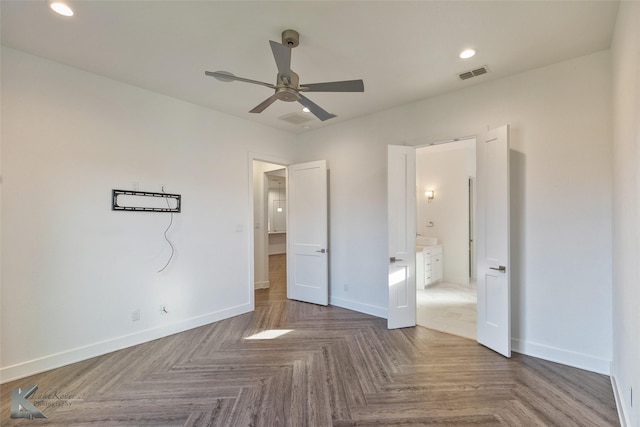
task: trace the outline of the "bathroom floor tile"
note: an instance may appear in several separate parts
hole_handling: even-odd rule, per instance
[[[432,329],[475,340],[477,336],[476,330],[477,302],[477,290],[473,287],[443,282],[431,285],[426,290],[417,290],[417,324]]]

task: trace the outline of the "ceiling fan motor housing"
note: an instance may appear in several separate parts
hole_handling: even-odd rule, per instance
[[[299,98],[298,93],[295,89],[288,87],[281,87],[276,90],[276,95],[278,99],[284,101],[289,102],[293,102],[298,100]]]
[[[298,101],[299,97],[298,93],[299,91],[298,87],[299,85],[299,75],[291,70],[290,71],[288,76],[283,76],[279,74],[278,75],[276,90],[275,94],[278,99],[283,101],[290,102]]]
[[[289,29],[282,32],[282,44],[290,48],[298,47],[299,43],[299,34],[296,30]]]

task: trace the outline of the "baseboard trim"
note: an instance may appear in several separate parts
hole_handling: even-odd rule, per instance
[[[364,304],[352,300],[331,296],[329,301],[330,305],[331,305],[374,316],[376,317],[387,318],[387,308]]]
[[[6,367],[0,369],[0,383],[5,383],[81,361],[168,336],[252,311],[249,303],[237,306],[180,321],[176,323],[155,327],[142,331],[114,338],[35,359]]]
[[[254,285],[254,289],[266,289],[270,288],[270,281],[261,281],[259,282],[255,282]]]
[[[522,354],[535,357],[546,360],[606,375],[610,375],[610,360],[601,359],[587,354],[575,352],[568,350],[550,346],[520,340],[512,338],[511,343],[513,351]]]
[[[622,397],[623,394],[618,385],[615,375],[612,374],[610,377],[615,399],[616,405],[621,427],[626,427],[631,426],[631,422],[628,416],[627,408]],[[613,373],[613,368],[609,370]]]

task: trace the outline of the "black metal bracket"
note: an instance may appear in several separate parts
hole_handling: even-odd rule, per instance
[[[121,190],[112,189],[112,210],[117,211],[130,211],[153,212],[166,212],[181,213],[181,195],[176,194],[149,192]],[[171,199],[175,200],[175,207],[170,206],[169,200],[166,199],[167,207],[143,206],[123,205],[119,203],[118,198],[120,196],[148,197],[157,198]]]

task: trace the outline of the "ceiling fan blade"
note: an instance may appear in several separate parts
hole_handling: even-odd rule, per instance
[[[330,119],[336,116],[326,111],[312,101],[301,94],[298,94],[299,96],[298,102],[309,109],[311,113],[313,113],[319,120],[324,121]]]
[[[364,92],[364,85],[363,80],[350,80],[348,81],[342,81],[321,83],[309,84],[301,84],[300,86],[303,91],[310,92]]]
[[[277,94],[274,94],[258,105],[251,110],[250,109],[250,113],[260,113],[273,103],[278,99]]]
[[[223,71],[209,72],[211,71],[205,71],[205,75],[214,77],[217,79],[225,82],[238,81],[260,85],[262,85],[274,89],[276,88],[275,85],[268,83],[258,81],[239,77],[236,76],[231,73]]]
[[[270,43],[273,54],[278,70],[279,74],[283,77],[290,79],[291,71],[290,64],[291,66],[291,48],[280,43],[270,41]]]

